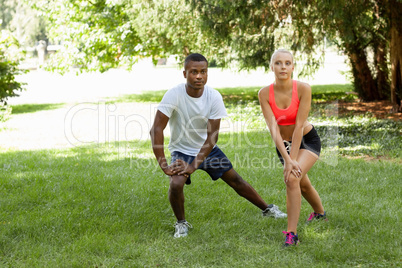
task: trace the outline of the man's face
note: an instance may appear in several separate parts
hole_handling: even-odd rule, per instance
[[[204,86],[207,82],[208,75],[207,73],[208,69],[208,65],[207,62],[203,61],[189,61],[187,65],[185,70],[183,72],[184,77],[187,79],[187,86],[197,90],[205,88],[204,87]]]

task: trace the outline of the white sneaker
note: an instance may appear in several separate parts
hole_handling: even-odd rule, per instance
[[[276,205],[272,205],[272,207],[269,207],[262,211],[263,216],[269,217],[280,218],[286,218],[287,216],[287,214],[279,210],[279,209]]]
[[[181,223],[177,222],[175,223],[174,228],[175,226],[175,231],[174,236],[175,238],[184,237],[188,235],[188,228],[193,228],[191,224],[186,221]]]

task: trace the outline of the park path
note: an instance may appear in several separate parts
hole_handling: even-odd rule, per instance
[[[185,82],[181,68],[173,67],[154,67],[149,61],[144,61],[134,67],[130,72],[123,70],[115,69],[102,74],[98,73],[86,73],[78,75],[71,73],[62,75],[40,71],[33,71],[20,77],[21,81],[28,83],[27,91],[22,92],[20,96],[9,100],[10,105],[23,104],[66,103],[62,108],[22,114],[14,114],[8,121],[3,124],[4,129],[0,131],[0,149],[27,150],[67,148],[89,144],[119,141],[127,141],[135,139],[144,140],[149,139],[149,132],[155,112],[156,104],[152,103],[127,103],[105,104],[106,98],[147,91],[168,89],[179,83]],[[240,72],[210,68],[208,84],[216,88],[246,86],[263,86],[273,81],[273,74],[260,70],[249,72]],[[341,84],[348,83],[339,71],[347,70],[344,58],[333,53],[328,56],[325,66],[314,77],[306,81],[312,84]],[[227,131],[233,131],[233,126],[221,127]]]

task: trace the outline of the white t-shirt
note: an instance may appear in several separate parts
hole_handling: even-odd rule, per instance
[[[207,138],[207,125],[208,119],[220,119],[226,117],[227,115],[221,94],[217,91],[205,84],[202,96],[198,98],[193,98],[187,94],[184,82],[167,91],[158,107],[158,110],[169,117],[169,123],[171,134],[169,145],[170,152],[177,151],[189,155],[196,156]]]

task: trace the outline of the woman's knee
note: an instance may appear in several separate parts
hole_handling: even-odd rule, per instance
[[[289,188],[300,188],[300,179],[295,176],[292,174],[291,173],[287,181],[286,182],[286,186]]]

